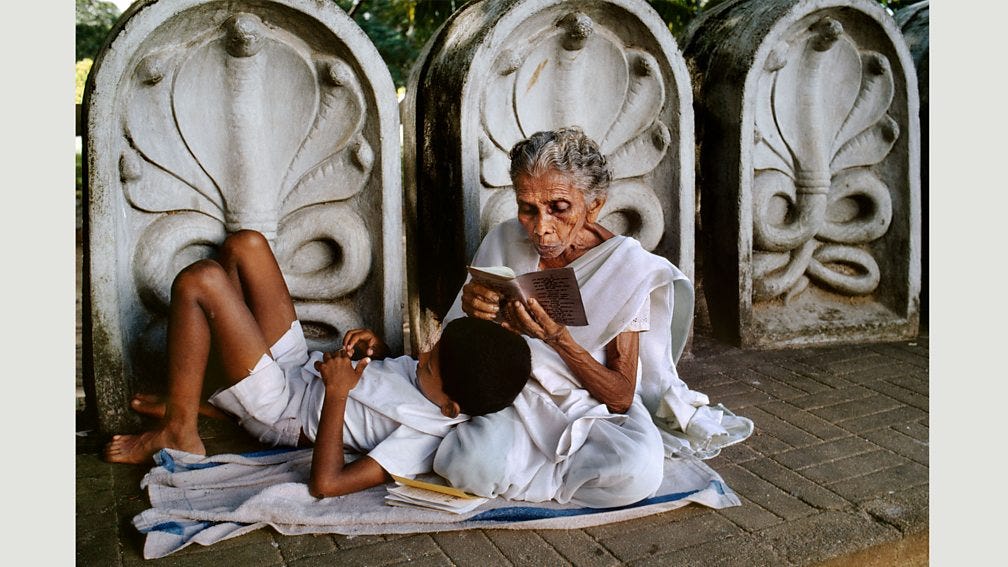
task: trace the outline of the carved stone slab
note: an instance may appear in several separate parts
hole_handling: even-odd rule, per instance
[[[513,0],[473,2],[457,12],[428,44],[411,77],[403,109],[410,286],[409,300],[411,324],[421,342],[426,328],[445,314],[464,279],[465,268],[488,229],[517,214],[515,195],[508,172],[508,152],[515,143],[536,132],[576,124],[600,144],[613,169],[613,181],[600,222],[615,232],[635,236],[646,248],[669,258],[692,278],[693,265],[693,126],[688,72],[673,37],[657,14],[642,0],[591,1]]]
[[[917,87],[913,63],[896,23],[877,3],[866,0],[769,0],[756,2],[728,2],[713,9],[691,27],[683,46],[696,86],[704,282],[713,327],[721,337],[752,347],[776,347],[798,344],[895,339],[917,334],[920,278],[920,158]]]
[[[227,234],[244,228],[261,231],[270,239],[313,349],[335,346],[345,329],[366,325],[383,333],[394,351],[402,350],[402,264],[401,191],[396,94],[388,71],[368,37],[333,3],[308,0],[242,1],[153,0],[134,4],[113,30],[114,40],[99,56],[92,71],[86,102],[87,200],[86,286],[90,310],[85,332],[94,376],[99,420],[103,430],[121,429],[131,423],[126,402],[137,384],[163,381],[167,305],[174,276],[191,261],[210,256]]]
[[[921,266],[921,321],[926,322],[928,315],[928,303],[929,207],[929,77],[929,2],[925,0],[908,6],[897,11],[894,17],[903,34],[915,65],[920,106],[919,113],[921,148],[921,225],[922,229]]]

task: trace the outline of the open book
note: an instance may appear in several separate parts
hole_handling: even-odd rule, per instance
[[[439,476],[431,474],[414,479],[391,475],[397,486],[389,487],[385,500],[388,505],[427,508],[461,514],[471,511],[486,502],[488,498],[479,497],[450,486]]]
[[[581,295],[573,269],[568,267],[529,272],[520,276],[515,274],[511,268],[504,266],[482,267],[469,266],[468,270],[473,280],[497,291],[503,294],[508,301],[519,300],[526,306],[529,298],[535,298],[551,318],[559,324],[570,326],[584,326],[588,323]],[[504,310],[502,309],[497,319],[503,318]]]

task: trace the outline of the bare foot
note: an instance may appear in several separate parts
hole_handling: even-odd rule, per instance
[[[145,393],[136,393],[130,401],[131,408],[139,414],[159,419],[163,418],[165,414],[165,404],[164,400],[160,395]],[[201,402],[199,409],[200,414],[211,418],[225,420],[229,419],[228,415],[219,409],[207,402]]]
[[[146,416],[160,419],[164,417],[165,411],[165,404],[161,396],[156,394],[140,393],[136,393],[130,401],[131,408],[138,413]]]
[[[182,450],[194,454],[205,455],[205,447],[197,432],[189,433],[175,433],[165,427],[135,435],[114,435],[111,441],[106,445],[104,455],[106,461],[116,463],[150,464],[152,455],[163,448],[170,448]]]

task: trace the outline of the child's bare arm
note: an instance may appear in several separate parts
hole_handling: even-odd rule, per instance
[[[384,470],[376,461],[366,456],[346,465],[344,459],[343,436],[344,415],[348,393],[357,383],[369,361],[363,358],[354,369],[350,363],[350,355],[346,350],[325,354],[322,361],[316,362],[316,369],[320,371],[326,390],[313,454],[309,484],[309,493],[318,498],[342,495],[358,491],[384,483],[389,478]]]
[[[372,331],[364,328],[360,328],[347,331],[344,336],[343,347],[353,357],[356,351],[360,356],[375,359],[384,359],[389,353],[389,349],[385,342]]]

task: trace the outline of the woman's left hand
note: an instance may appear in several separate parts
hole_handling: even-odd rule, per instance
[[[567,332],[567,327],[556,322],[552,319],[535,299],[529,299],[527,308],[519,301],[508,302],[508,320],[501,324],[509,330],[550,343],[559,339]]]

